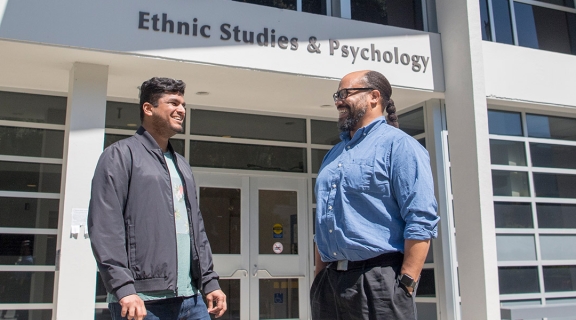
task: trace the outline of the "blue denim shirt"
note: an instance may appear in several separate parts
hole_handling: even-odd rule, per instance
[[[427,151],[414,139],[400,130],[386,124],[385,117],[380,117],[365,127],[359,129],[351,140],[348,131],[341,134],[342,141],[331,149],[325,156],[316,181],[317,209],[315,241],[323,261],[347,260],[356,261],[368,259],[384,253],[404,251],[404,239],[424,240],[436,237],[439,218],[436,213],[437,205],[434,195],[434,186]]]

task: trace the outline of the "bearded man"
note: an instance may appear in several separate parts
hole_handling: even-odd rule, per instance
[[[331,149],[325,156],[316,181],[317,209],[316,225],[315,278],[311,289],[312,319],[322,319],[416,319],[415,296],[420,274],[429,249],[430,239],[437,237],[437,205],[434,195],[434,186],[427,151],[414,139],[399,129],[390,83],[382,74],[374,71],[358,71],[346,75],[340,82],[338,90],[333,96],[339,115],[338,123],[342,141]],[[388,117],[383,116],[384,109],[388,112]]]

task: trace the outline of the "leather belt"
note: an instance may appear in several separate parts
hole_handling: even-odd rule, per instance
[[[366,260],[356,261],[342,260],[330,262],[327,266],[327,268],[336,270],[341,271],[348,271],[346,270],[365,268],[369,267],[382,266],[382,267],[389,266],[402,265],[404,256],[402,252],[394,252],[392,253],[386,253]]]

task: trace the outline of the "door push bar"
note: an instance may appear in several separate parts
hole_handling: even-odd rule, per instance
[[[305,276],[303,275],[272,275],[268,270],[264,269],[256,269],[253,274],[253,277],[255,277],[259,276],[259,278],[305,278]]]

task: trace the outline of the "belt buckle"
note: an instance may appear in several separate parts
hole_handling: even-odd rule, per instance
[[[337,270],[340,271],[347,271],[348,267],[348,260],[339,260],[337,264]]]

